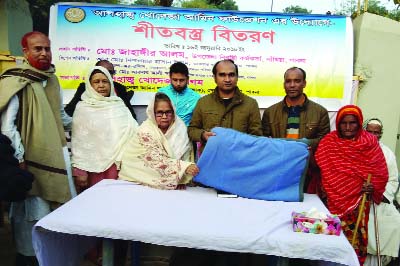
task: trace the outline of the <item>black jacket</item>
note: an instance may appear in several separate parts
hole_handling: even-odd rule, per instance
[[[32,183],[34,179],[33,175],[29,172],[25,170],[22,170],[19,166],[18,160],[13,157],[14,151],[11,145],[11,141],[4,135],[0,133],[0,196],[0,200],[11,201],[19,201],[25,199],[27,193],[32,187]]]
[[[136,115],[130,103],[130,99],[131,99],[133,95],[134,94],[130,92],[128,93],[125,86],[117,82],[114,82],[114,86],[117,96],[119,96],[124,102],[127,107],[131,113],[134,119],[136,119]],[[70,102],[66,105],[64,109],[67,114],[72,117],[78,102],[81,101],[81,97],[85,90],[85,83],[81,83],[78,87],[76,92]]]

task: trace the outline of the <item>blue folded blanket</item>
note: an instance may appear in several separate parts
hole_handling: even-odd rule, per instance
[[[294,202],[303,201],[303,187],[304,179],[308,164],[308,159],[309,153],[306,144],[301,142],[252,136],[230,129],[217,127],[212,130],[217,135],[209,138],[206,146],[197,164],[200,169],[200,173],[194,179],[196,182],[243,197],[256,199],[282,201],[292,201]]]

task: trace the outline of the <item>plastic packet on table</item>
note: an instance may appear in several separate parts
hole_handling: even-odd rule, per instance
[[[292,224],[294,232],[311,233],[318,234],[335,235],[339,236],[341,231],[341,223],[339,217],[336,215],[327,214],[317,211],[316,208],[312,208],[309,212],[298,212],[292,211]]]

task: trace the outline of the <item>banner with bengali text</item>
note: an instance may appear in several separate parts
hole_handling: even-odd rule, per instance
[[[78,86],[85,78],[89,69],[100,59],[106,59],[114,64],[116,71],[115,80],[127,86],[128,90],[135,90],[132,105],[147,105],[150,96],[160,88],[170,83],[169,78],[169,66],[178,60],[188,65],[190,74],[189,87],[202,94],[208,94],[216,87],[211,70],[215,62],[224,59],[233,59],[239,68],[239,88],[246,94],[257,99],[260,108],[265,108],[281,100],[285,93],[283,86],[283,74],[287,68],[294,66],[302,67],[307,73],[307,85],[304,91],[310,98],[326,107],[330,111],[335,111],[343,105],[350,103],[353,65],[353,31],[350,18],[342,16],[271,13],[188,9],[76,3],[59,3],[51,7],[50,24],[50,37],[52,46],[53,58],[59,80],[64,92],[64,101],[68,102]]]

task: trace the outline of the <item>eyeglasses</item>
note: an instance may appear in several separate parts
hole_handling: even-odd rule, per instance
[[[174,112],[172,111],[174,110],[168,110],[166,111],[159,111],[155,112],[155,116],[158,117],[163,117],[164,115],[164,114],[168,117],[172,116]]]

